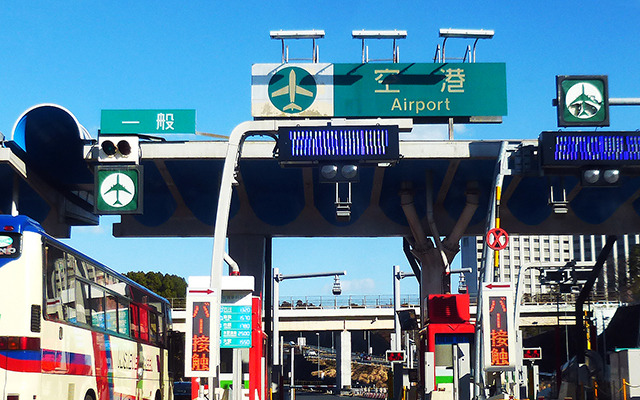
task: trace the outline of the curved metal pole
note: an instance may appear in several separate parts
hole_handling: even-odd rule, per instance
[[[249,133],[261,131],[267,132],[276,131],[276,125],[274,121],[248,121],[240,124],[234,128],[228,140],[227,149],[220,188],[214,231],[214,239],[210,279],[210,288],[214,289],[215,304],[211,313],[220,316],[221,284],[224,259],[231,201],[236,169],[241,151],[241,144]],[[217,377],[220,360],[220,322],[219,318],[213,318],[213,331],[211,335],[211,344],[210,348],[211,356],[212,379]]]
[[[481,328],[482,324],[482,284],[493,280],[494,271],[492,267],[493,263],[493,252],[488,251],[488,246],[484,246],[483,251],[483,265],[480,270],[478,278],[479,284],[477,298],[476,325],[475,346],[475,351],[476,355],[475,359],[474,382],[474,398],[481,400],[485,398],[485,389],[484,387],[485,381],[482,370],[484,352],[482,350],[483,345]],[[508,142],[503,140],[496,164],[494,187],[501,187],[503,182],[507,151]],[[491,204],[486,223],[487,231],[495,226],[495,221],[494,217],[496,209],[496,191],[492,191],[490,204]]]
[[[480,38],[476,38],[473,45],[472,56],[472,62],[475,63],[476,61],[476,46],[479,39]]]
[[[447,39],[447,37],[445,37],[442,44],[441,58],[441,62],[446,62],[445,53],[445,47]]]

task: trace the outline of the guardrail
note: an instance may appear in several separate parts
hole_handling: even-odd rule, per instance
[[[393,308],[393,296],[389,295],[341,295],[337,296],[280,296],[280,309],[327,309],[350,308]],[[419,294],[401,296],[401,308],[414,307],[419,307]],[[182,298],[168,298],[172,308],[178,310],[182,310],[186,309],[186,299]]]
[[[393,308],[393,295],[340,295],[338,296],[280,296],[280,309],[327,309],[350,308]],[[564,293],[558,294],[552,292],[532,295],[524,294],[522,304],[527,305],[562,304],[574,304],[578,294],[572,293]],[[590,296],[591,303],[624,303],[620,292],[611,292],[607,293],[597,291]],[[410,294],[401,296],[401,308],[420,307],[419,294]],[[169,301],[173,309],[180,310],[186,309],[186,298],[170,298]],[[476,296],[470,296],[470,302],[471,306],[476,306]]]
[[[302,297],[298,296],[280,297],[280,309],[318,309],[359,308],[393,308],[393,297],[382,295],[343,295],[339,296],[306,296]],[[407,295],[401,297],[401,307],[419,307],[419,296],[417,295]]]

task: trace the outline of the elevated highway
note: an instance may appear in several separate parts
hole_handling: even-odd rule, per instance
[[[376,296],[339,296],[340,300],[333,297],[322,297],[318,296],[311,299],[303,298],[292,301],[292,299],[281,299],[280,318],[279,327],[280,331],[297,332],[340,331],[392,331],[394,327],[392,297]],[[522,305],[521,310],[520,327],[534,327],[563,325],[575,325],[575,305],[564,301],[557,303],[550,300],[546,302],[529,302]],[[184,331],[184,326],[186,319],[186,311],[178,305],[173,310],[174,330]],[[615,309],[619,304],[602,302],[592,304],[592,308],[602,310],[606,312]],[[400,310],[412,309],[419,317],[420,308],[417,302],[405,301]],[[471,308],[472,322],[475,318],[476,305],[472,303]],[[417,300],[418,295],[409,297]]]
[[[275,121],[263,124],[270,129],[248,133],[249,139],[243,141],[236,175],[228,228],[230,239],[241,236],[338,237],[410,237],[412,233],[401,205],[401,193],[411,192],[419,221],[427,226],[427,204],[433,204],[433,222],[441,236],[449,236],[465,207],[466,193],[470,188],[477,194],[478,205],[464,233],[468,235],[484,234],[494,191],[496,167],[503,156],[507,159],[500,209],[501,224],[509,233],[532,234],[599,234],[635,232],[640,224],[640,177],[622,174],[616,187],[589,187],[581,184],[579,171],[570,169],[550,174],[540,166],[539,132],[518,132],[516,136],[528,136],[532,139],[484,141],[412,141],[412,123],[400,120],[406,132],[399,144],[400,160],[396,163],[360,167],[359,181],[352,185],[350,220],[344,221],[336,215],[335,186],[320,182],[318,166],[281,168],[275,155],[279,145],[271,138],[252,142],[253,136],[275,136],[280,126],[346,124],[346,119],[313,121]],[[92,139],[71,113],[56,105],[43,105],[27,111],[17,122],[11,140],[2,142],[0,153],[0,212],[9,213],[14,210],[41,222],[47,231],[58,237],[67,237],[71,226],[98,224],[95,212],[94,166],[100,164],[98,141]],[[143,215],[123,215],[120,223],[114,225],[114,235],[121,237],[166,236],[212,236],[219,196],[221,175],[228,147],[228,141],[204,141],[195,136],[191,142],[140,140],[137,162],[143,167]]]

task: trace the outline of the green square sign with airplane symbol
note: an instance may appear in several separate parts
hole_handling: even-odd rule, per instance
[[[97,166],[95,172],[95,214],[142,214],[142,166]]]
[[[580,126],[609,126],[609,118],[608,85],[607,76],[579,75],[572,76],[556,76],[558,127]]]

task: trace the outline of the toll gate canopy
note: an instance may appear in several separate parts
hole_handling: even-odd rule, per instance
[[[362,165],[358,180],[351,185],[350,219],[339,218],[336,213],[336,184],[321,182],[318,165],[283,167],[275,156],[277,142],[272,138],[243,142],[233,193],[228,231],[229,235],[252,235],[300,237],[368,237],[407,236],[411,233],[401,203],[401,192],[412,194],[416,211],[426,226],[428,202],[432,202],[434,219],[440,235],[448,235],[465,206],[467,190],[477,191],[479,205],[466,231],[466,235],[484,235],[496,185],[496,172],[502,149],[506,150],[499,215],[502,227],[511,234],[595,234],[635,232],[640,224],[640,179],[633,169],[622,170],[618,183],[607,186],[589,185],[581,181],[581,171],[590,164],[545,166],[539,133],[532,132],[530,140],[484,141],[400,141],[398,162]],[[54,236],[69,237],[71,226],[98,224],[98,217],[94,212],[95,192],[94,167],[98,164],[97,141],[90,137],[71,113],[57,105],[39,106],[18,120],[11,140],[4,141],[0,150],[0,213],[18,212],[36,219]],[[181,236],[212,236],[222,173],[227,147],[227,141],[199,141],[173,142],[140,139],[140,164],[143,171],[143,214],[123,215],[120,223],[114,225],[114,235],[120,237]]]

